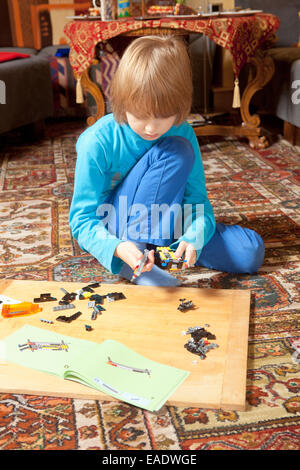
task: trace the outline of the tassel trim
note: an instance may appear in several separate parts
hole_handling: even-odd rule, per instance
[[[76,103],[80,104],[84,103],[83,89],[82,88],[81,82],[81,78],[80,76],[77,80],[76,87]]]
[[[234,82],[234,89],[233,100],[232,107],[235,108],[240,108],[240,96],[239,81],[237,77]]]

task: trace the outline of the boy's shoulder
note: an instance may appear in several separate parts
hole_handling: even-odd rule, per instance
[[[105,115],[96,121],[94,125],[90,126],[93,127],[96,132],[99,128],[100,129],[107,127],[114,126],[112,127],[118,126],[118,124],[115,120],[113,112]]]
[[[177,126],[173,126],[172,129],[173,129],[172,133],[179,136],[185,137],[189,139],[191,139],[195,137],[195,133],[193,127],[186,121],[184,121],[184,122]]]
[[[112,113],[105,115],[99,119],[92,125],[83,131],[80,135],[78,140],[83,140],[98,139],[108,134],[114,130],[119,124],[116,122]]]

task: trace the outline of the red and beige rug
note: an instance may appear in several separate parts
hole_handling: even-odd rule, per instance
[[[232,224],[239,224],[257,230],[263,237],[266,247],[265,262],[256,275],[233,275],[196,267],[180,278],[185,286],[195,287],[252,289],[247,384],[247,409],[243,412],[164,406],[158,413],[150,413],[121,402],[85,400],[22,395],[0,394],[0,449],[49,450],[93,449],[104,450],[239,450],[300,450],[300,245],[300,149],[292,146],[280,139],[267,149],[257,151],[249,148],[245,142],[231,138],[200,139],[209,196],[214,208],[217,221]],[[46,138],[34,144],[7,144],[2,150],[0,181],[0,278],[14,279],[117,283],[121,280],[109,273],[94,259],[82,251],[71,237],[68,222],[68,212],[72,191],[76,157],[75,143],[85,124],[74,121],[48,124]]]

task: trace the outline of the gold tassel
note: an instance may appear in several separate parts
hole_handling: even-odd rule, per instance
[[[234,82],[234,89],[233,100],[232,107],[235,108],[239,108],[240,106],[240,96],[239,81],[237,77]]]
[[[80,76],[77,80],[76,87],[76,103],[80,104],[83,103],[84,103],[84,99],[82,87],[81,82],[81,78]]]

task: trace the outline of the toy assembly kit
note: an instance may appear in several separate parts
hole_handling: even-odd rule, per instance
[[[176,257],[174,251],[169,247],[157,246],[155,252],[155,262],[161,269],[166,269],[173,271],[186,268],[186,261],[180,257]],[[145,249],[143,255],[141,259],[135,267],[131,280],[132,283],[137,277],[141,275],[143,269],[148,257],[149,251],[148,249]]]
[[[0,353],[0,393],[5,391],[106,400],[108,394],[112,399],[121,400],[149,411],[157,411],[163,404],[186,405],[241,410],[245,408],[245,389],[250,293],[246,291],[187,288],[142,287],[128,284],[70,283],[39,281],[18,281],[0,280]]]

